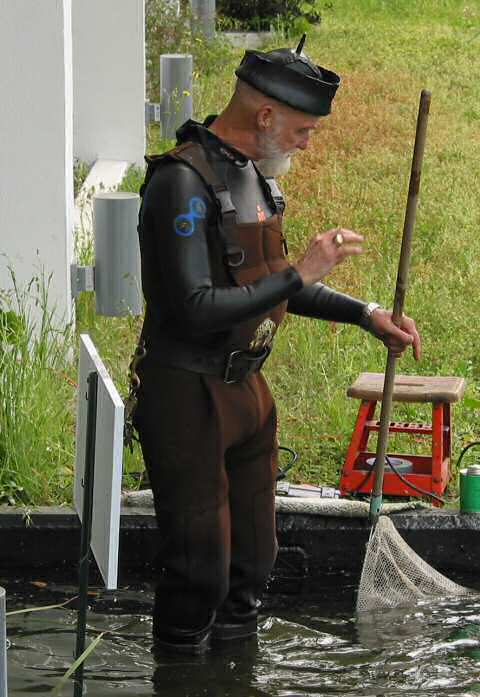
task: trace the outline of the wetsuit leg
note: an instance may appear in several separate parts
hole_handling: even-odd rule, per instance
[[[239,638],[255,633],[259,600],[276,558],[277,548],[275,522],[274,493],[278,460],[276,425],[276,410],[268,387],[262,375],[258,374],[249,379],[248,387],[255,396],[258,431],[249,440],[232,446],[226,452],[226,470],[229,482],[232,546],[229,591],[228,596],[218,611],[214,627],[214,637],[221,639]]]
[[[153,632],[156,637],[165,642],[194,644],[202,641],[214,619],[216,609],[221,606],[228,593],[231,555],[230,504],[228,498],[229,485],[224,454],[233,445],[252,442],[249,453],[255,454],[255,446],[263,451],[266,447],[254,438],[259,422],[259,397],[250,382],[232,385],[227,385],[220,379],[173,368],[156,366],[152,357],[147,357],[139,368],[141,384],[135,422],[140,437],[144,458],[153,490],[159,534],[158,570]],[[270,452],[272,439],[270,434],[267,439]],[[270,566],[271,551],[266,562]],[[252,573],[248,573],[250,586]]]
[[[200,642],[208,632],[216,610],[227,594],[230,559],[230,518],[227,493],[228,483],[223,464],[223,450],[214,408],[201,375],[168,367],[157,367],[147,356],[140,372],[141,387],[135,421],[138,430],[145,462],[153,490],[158,529],[157,581],[153,623],[153,635],[166,642],[195,644]]]

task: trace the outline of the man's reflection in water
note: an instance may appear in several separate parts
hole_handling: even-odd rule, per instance
[[[214,643],[205,654],[197,656],[185,656],[169,654],[164,650],[153,649],[156,666],[153,677],[154,695],[158,697],[269,697],[269,693],[256,686],[255,668],[259,654],[257,637],[252,637],[246,640]]]

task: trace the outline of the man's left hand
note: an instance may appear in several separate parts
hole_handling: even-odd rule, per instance
[[[385,345],[393,354],[396,357],[400,357],[410,345],[412,346],[414,357],[417,362],[421,357],[421,339],[416,327],[414,320],[404,315],[398,328],[392,321],[392,312],[381,308],[376,308],[370,316],[371,330]]]

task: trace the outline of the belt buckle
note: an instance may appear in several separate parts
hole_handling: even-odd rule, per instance
[[[224,382],[227,384],[231,384],[239,382],[247,377],[254,372],[260,370],[267,357],[268,357],[272,349],[268,346],[265,346],[259,355],[249,355],[247,351],[238,350],[231,352],[228,357],[224,374]],[[249,365],[240,378],[235,379],[231,379],[231,372],[233,368],[234,362],[237,357],[243,357]]]
[[[224,374],[224,382],[227,384],[233,384],[239,381],[235,379],[230,379],[230,374],[232,370],[234,361],[236,357],[244,353],[244,352],[240,350],[236,350],[231,352],[228,356]]]

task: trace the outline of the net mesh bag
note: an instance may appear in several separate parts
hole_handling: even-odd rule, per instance
[[[361,577],[357,600],[357,612],[403,605],[411,605],[423,598],[471,595],[474,591],[455,583],[437,571],[414,552],[399,534],[388,516],[380,516],[368,542]]]

